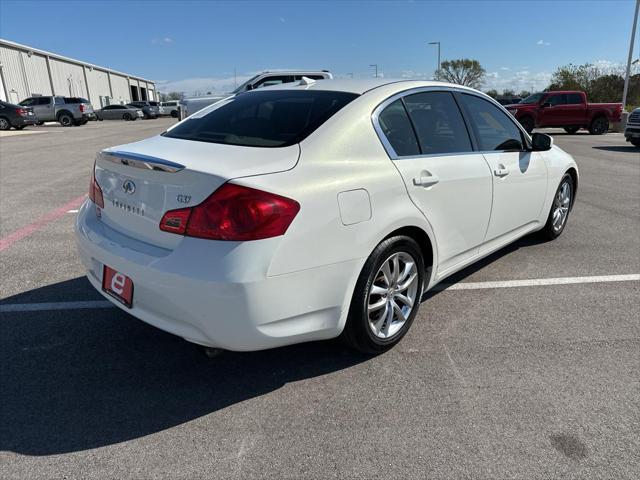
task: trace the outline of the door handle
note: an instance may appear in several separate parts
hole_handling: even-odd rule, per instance
[[[421,186],[427,188],[433,186],[439,182],[439,178],[437,175],[433,175],[427,171],[422,171],[419,177],[413,179],[413,184],[416,186]]]
[[[509,173],[509,169],[504,166],[505,165],[500,164],[494,171],[494,175],[501,178],[507,176]]]

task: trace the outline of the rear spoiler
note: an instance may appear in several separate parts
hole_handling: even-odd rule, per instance
[[[176,163],[155,157],[128,152],[118,151],[103,151],[98,155],[105,160],[115,163],[129,166],[134,168],[138,168],[173,173],[183,170],[186,166]]]

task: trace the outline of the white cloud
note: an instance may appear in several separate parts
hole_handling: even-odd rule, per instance
[[[546,88],[549,84],[551,79],[552,73],[548,72],[532,72],[525,69],[521,69],[516,71],[500,71],[488,72],[483,86],[483,90],[487,90],[494,89],[500,92],[506,89],[512,90],[518,93],[523,90],[532,91],[538,91]]]
[[[161,38],[153,38],[151,41],[151,43],[155,45],[168,44],[172,44],[174,40],[170,37],[163,37]]]
[[[541,39],[536,44],[540,46],[549,46],[552,44],[549,42],[547,42]]]
[[[157,86],[158,91],[165,93],[174,91],[179,92],[183,92],[187,95],[192,95],[197,93],[204,94],[208,92],[217,93],[225,93],[230,92],[238,85],[249,79],[253,75],[239,75],[234,80],[234,76],[226,77],[198,77],[182,79],[178,80],[158,81]]]
[[[508,67],[500,67],[500,70],[503,71],[509,71],[512,70]]]

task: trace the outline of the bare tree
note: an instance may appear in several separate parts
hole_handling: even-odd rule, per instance
[[[440,70],[437,73],[437,79],[474,88],[479,88],[483,83],[486,72],[477,60],[467,59],[459,59],[457,60],[447,60],[442,62]]]

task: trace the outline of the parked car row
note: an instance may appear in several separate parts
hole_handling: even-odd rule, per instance
[[[29,125],[42,125],[46,122],[57,122],[66,127],[83,125],[92,120],[118,120],[133,121],[139,118],[154,119],[161,115],[160,102],[148,101],[136,101],[123,105],[117,104],[111,105],[95,110],[89,100],[81,97],[49,96],[32,96],[21,101],[17,105],[5,102],[0,102],[0,130],[7,130],[11,128],[21,129]],[[172,116],[177,117],[177,111]]]

